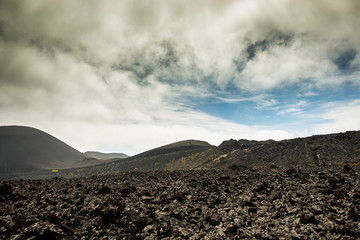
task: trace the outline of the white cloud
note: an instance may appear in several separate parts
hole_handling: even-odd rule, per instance
[[[299,108],[290,107],[290,108],[285,109],[278,112],[276,113],[279,115],[281,115],[289,113],[301,113],[301,109]]]
[[[285,131],[264,126],[249,126],[237,124],[221,119],[197,112],[186,110],[187,111],[177,112],[170,111],[161,113],[167,116],[163,119],[154,119],[156,120],[137,123],[125,122],[120,124],[102,123],[96,123],[96,125],[88,121],[82,121],[77,119],[69,121],[68,119],[62,118],[54,119],[50,122],[46,118],[27,112],[28,115],[25,121],[20,114],[15,114],[19,117],[17,121],[12,120],[12,124],[25,125],[30,125],[41,129],[59,138],[74,147],[82,151],[90,150],[115,151],[121,151],[129,154],[133,154],[173,142],[188,139],[195,139],[208,141],[210,144],[218,145],[224,140],[232,138],[240,138],[260,140],[274,139],[279,140],[295,136]],[[7,123],[7,116],[0,121],[0,124]]]
[[[312,92],[306,92],[304,93],[295,95],[300,98],[303,97],[307,97],[318,96],[319,94],[320,93]]]
[[[278,115],[281,115],[290,113],[295,114],[299,114],[303,113],[303,109],[300,107],[304,107],[308,105],[309,104],[308,102],[304,100],[301,100],[294,104],[283,105],[270,108],[276,111],[277,116]]]
[[[180,83],[192,79],[200,82],[205,77],[211,75],[215,84],[226,85],[235,74],[238,87],[248,89],[270,89],[279,85],[300,82],[307,78],[317,82],[326,83],[325,79],[336,75],[336,69],[329,59],[328,55],[346,46],[359,50],[360,35],[353,31],[360,24],[356,9],[360,9],[357,1],[304,1],[300,3],[293,1],[248,1],[199,1],[191,3],[180,1],[158,1],[149,2],[143,1],[104,1],[100,3],[95,1],[64,1],[53,3],[46,1],[29,1],[25,4],[4,3],[1,19],[4,23],[3,31],[9,40],[25,44],[30,40],[35,47],[49,50],[60,49],[97,67],[108,67],[124,60],[128,65],[126,71],[143,71],[145,67],[151,69],[151,74],[165,78],[177,77],[171,80]],[[249,43],[267,40],[268,33],[274,30],[293,38],[288,45],[279,46],[277,42],[270,42],[266,50],[256,53],[254,60],[247,63],[241,74],[237,74],[233,60],[242,56]],[[164,56],[159,44],[165,40],[172,43],[178,61],[168,69],[162,69],[156,66]],[[358,63],[358,55],[352,64]]]
[[[258,53],[255,58],[247,63],[245,68],[237,77],[239,80],[239,84],[244,84],[249,88],[253,88],[261,90],[268,90],[273,88],[286,86],[297,83],[308,81],[306,84],[310,83],[314,85],[327,84],[328,78],[332,78],[337,72],[335,65],[326,58],[327,50],[322,43],[313,43],[306,39],[294,43],[289,47],[274,47],[266,51]]]
[[[229,98],[229,97],[214,97],[226,103],[230,103],[249,102],[254,102],[257,104],[256,108],[259,109],[267,108],[273,106],[277,104],[278,102],[277,100],[273,98],[273,96],[266,94],[261,94],[250,97],[235,97],[233,96]]]
[[[360,99],[349,102],[342,102],[334,103],[336,102],[326,104],[323,108],[324,108],[324,113],[320,114],[319,118],[320,117],[325,120],[327,120],[327,123],[320,124],[315,126],[315,131],[320,133],[341,132],[352,130],[360,130],[359,120],[360,116]]]
[[[234,85],[234,91],[225,98],[218,98],[228,104],[243,101],[255,101],[259,110],[280,105],[279,100],[266,91],[295,84],[302,88],[301,92],[313,93],[312,87],[335,86],[348,81],[359,84],[360,57],[358,53],[348,62],[352,72],[341,72],[333,61],[340,54],[349,49],[360,53],[360,34],[356,30],[360,24],[358,14],[360,6],[358,1],[291,1],[285,0],[201,1],[168,1],[162,0],[146,1],[138,0],[110,1],[58,1],[32,0],[26,1],[0,1],[0,124],[18,124],[31,125],[48,131],[82,150],[113,148],[130,153],[181,139],[192,138],[204,139],[216,144],[228,138],[277,139],[291,137],[288,132],[264,126],[246,126],[233,123],[192,110],[192,103],[187,97],[198,98],[215,97],[230,85]],[[279,107],[279,114],[301,112],[301,105]],[[255,97],[243,97],[235,91],[249,93]]]

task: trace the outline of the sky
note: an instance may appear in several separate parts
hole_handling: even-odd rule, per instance
[[[0,0],[0,125],[23,125],[38,128],[55,136],[80,151],[93,150],[107,152],[121,152],[131,155],[169,143],[187,139],[203,140],[215,145],[229,139],[277,140],[360,129],[360,1],[356,0],[182,0],[100,0],[63,0],[59,1],[39,0]]]

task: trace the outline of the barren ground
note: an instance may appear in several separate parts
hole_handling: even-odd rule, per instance
[[[239,169],[213,170],[134,172],[83,178],[55,178],[48,180],[1,181],[0,186],[0,238],[5,239],[360,239],[360,210],[359,173],[348,167],[333,168],[305,170],[293,169],[243,170]]]

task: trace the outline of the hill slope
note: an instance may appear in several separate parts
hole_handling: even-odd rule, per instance
[[[99,166],[92,168],[91,172],[102,172],[133,171],[171,170],[176,169],[191,169],[191,166],[183,166],[179,165],[181,159],[209,150],[215,147],[204,141],[192,140],[186,140],[184,141],[177,142],[153,149],[131,157],[124,159],[119,159],[115,161],[110,165]],[[111,165],[111,170],[108,169]]]
[[[231,139],[222,143],[218,147],[202,153],[198,156],[186,159],[188,161],[193,161],[200,162],[199,168],[218,168],[227,167],[233,165],[240,165],[248,167],[277,165],[280,166],[318,166],[336,164],[350,164],[355,165],[360,162],[360,131],[347,131],[349,132],[324,135],[319,135],[303,138],[299,138],[280,141],[269,140],[265,141],[235,140]]]
[[[21,126],[0,126],[0,173],[10,173],[25,172],[43,169],[53,169],[71,167],[75,162],[83,160],[83,154],[56,138],[44,132],[34,128]]]
[[[88,151],[83,154],[88,158],[93,158],[107,160],[117,158],[125,158],[129,157],[129,156],[123,153],[105,153],[93,151]]]
[[[68,177],[75,177],[96,175],[103,174],[117,174],[122,172],[133,171],[174,170],[205,169],[218,169],[232,167],[239,168],[267,168],[310,167],[318,166],[317,167],[341,165],[348,164],[357,169],[360,169],[360,131],[348,131],[350,132],[315,136],[278,141],[271,140],[263,141],[243,140],[232,140],[225,141],[217,147],[211,145],[206,142],[193,140],[188,140],[174,143],[150,150],[134,156],[122,159],[120,158],[116,159],[102,160],[91,158],[84,158],[79,161],[71,162],[71,166],[79,168],[73,169],[68,167],[55,174],[48,171],[39,171],[32,173],[13,176],[3,176],[3,179],[22,178],[47,178],[55,176]],[[0,135],[0,145],[3,149],[4,134]],[[1,170],[4,161],[1,159]],[[37,161],[30,161],[34,163]]]

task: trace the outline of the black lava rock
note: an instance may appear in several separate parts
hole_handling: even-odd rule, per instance
[[[279,167],[276,172],[271,169],[258,169],[254,172],[227,169],[217,170],[173,171],[162,171],[94,176],[87,178],[59,178],[47,180],[32,180],[0,182],[0,239],[360,239],[359,216],[359,175],[356,170],[351,174],[341,168],[323,168],[316,171],[305,169],[283,169]]]

